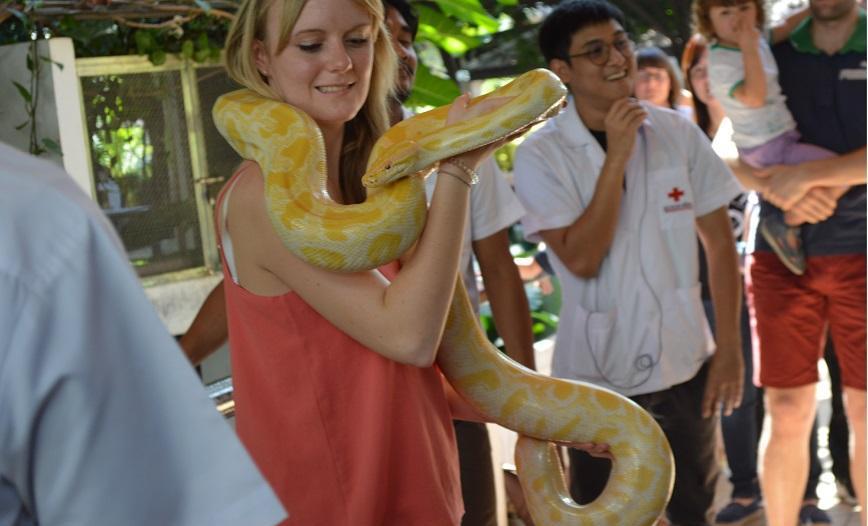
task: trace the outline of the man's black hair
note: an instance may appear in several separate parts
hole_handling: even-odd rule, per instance
[[[397,10],[402,16],[408,25],[413,39],[415,40],[417,34],[419,22],[419,17],[415,10],[407,0],[383,0],[384,5],[386,8],[391,7]]]
[[[623,13],[619,8],[604,0],[569,0],[558,5],[546,18],[541,25],[539,32],[539,46],[547,64],[554,58],[567,60],[572,37],[576,32],[586,27],[614,20],[624,27],[626,21]]]

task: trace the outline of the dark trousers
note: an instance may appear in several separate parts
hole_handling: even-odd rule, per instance
[[[454,424],[459,456],[461,485],[465,511],[462,521],[462,526],[497,526],[496,501],[490,443],[486,424],[454,420]]]
[[[707,526],[707,517],[712,505],[719,470],[716,460],[716,446],[715,435],[719,420],[717,416],[701,418],[701,402],[707,377],[707,362],[692,379],[663,391],[630,397],[656,418],[670,443],[675,461],[675,482],[672,497],[667,508],[667,516],[672,523],[679,526]],[[606,459],[595,458],[582,451],[570,449],[570,490],[574,500],[580,504],[585,504],[597,498],[606,484],[612,463]]]
[[[832,471],[836,479],[846,486],[851,495],[855,495],[854,489],[852,485],[850,470],[849,443],[849,427],[843,401],[843,389],[840,370],[830,337],[827,341],[824,357],[829,370],[832,395],[831,400],[832,411],[829,426],[829,444],[830,454],[833,462]]]

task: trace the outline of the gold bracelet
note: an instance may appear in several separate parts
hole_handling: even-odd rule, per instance
[[[445,174],[455,178],[464,184],[469,188],[471,185],[471,181],[465,178],[465,174],[464,176],[463,171],[461,175],[459,174],[444,170],[441,168],[439,171],[439,173]]]
[[[456,167],[469,177],[468,185],[474,185],[479,182],[479,175],[477,171],[471,168],[461,160],[453,157],[446,160],[445,163],[450,164]]]

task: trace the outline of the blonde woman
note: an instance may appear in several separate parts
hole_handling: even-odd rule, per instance
[[[263,175],[257,163],[245,161],[227,185],[217,206],[224,264],[227,309],[239,435],[290,514],[287,525],[458,524],[463,513],[452,418],[475,417],[448,387],[434,364],[456,276],[469,192],[467,176],[448,160],[442,165],[424,229],[411,257],[376,271],[342,274],[319,269],[301,261],[283,247],[266,214]],[[360,178],[375,139],[387,128],[387,96],[396,70],[394,53],[384,29],[381,0],[245,0],[227,38],[227,67],[233,79],[265,96],[283,100],[308,113],[321,128],[327,155],[328,191],[334,200],[347,204],[365,200]],[[490,149],[463,153],[457,161],[475,169]],[[460,98],[450,114],[451,122],[469,117],[466,98]]]

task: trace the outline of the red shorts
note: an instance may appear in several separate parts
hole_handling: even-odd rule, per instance
[[[828,326],[840,367],[843,386],[866,390],[866,258],[864,254],[807,257],[807,269],[803,277],[792,274],[771,252],[757,252],[747,258],[746,287],[751,318],[754,356],[754,381],[757,385],[781,388],[797,387],[818,382],[817,361],[822,358]]]

